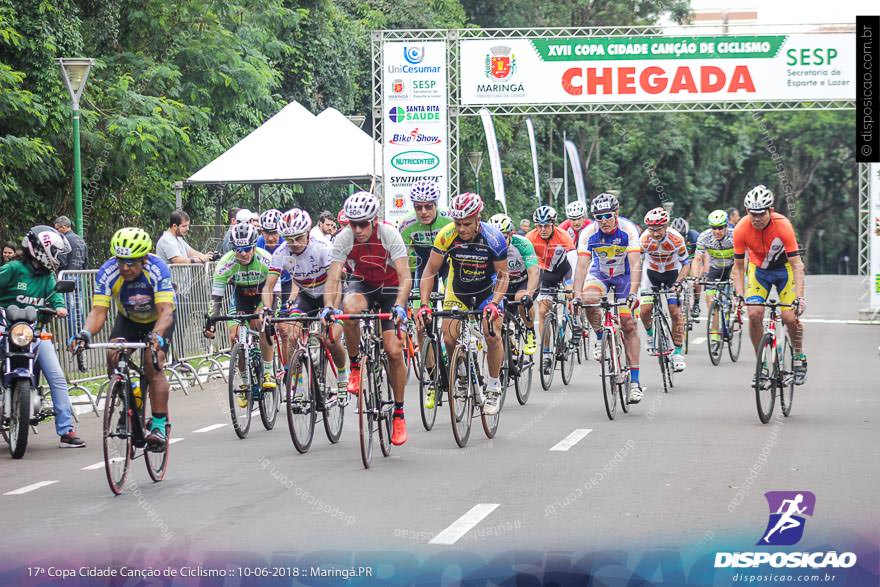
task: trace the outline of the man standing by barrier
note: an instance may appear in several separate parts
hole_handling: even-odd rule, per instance
[[[66,216],[62,215],[55,219],[54,224],[55,229],[63,236],[70,246],[70,252],[59,256],[59,271],[81,271],[86,269],[88,259],[87,246],[82,237],[74,232],[71,227],[71,220]],[[76,285],[74,291],[65,295],[65,300],[68,310],[68,326],[69,332],[77,332],[82,326],[83,319],[81,297],[82,287],[80,281],[81,277],[78,273],[71,276]]]

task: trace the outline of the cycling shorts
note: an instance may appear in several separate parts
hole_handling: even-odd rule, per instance
[[[451,289],[447,289],[443,301],[443,310],[472,310],[476,309],[483,310],[493,298],[491,292],[483,298],[472,296],[466,296],[462,299],[458,298]],[[498,304],[499,309],[503,311],[503,298],[502,302]]]
[[[353,276],[345,285],[344,290],[344,297],[354,294],[358,294],[363,295],[367,302],[367,307],[365,312],[370,313],[377,309],[381,313],[390,313],[396,303],[398,292],[398,288],[393,286],[381,286],[377,287],[369,285]],[[381,329],[383,332],[396,329],[392,320],[381,320]]]
[[[651,291],[655,291],[663,287],[670,289],[678,277],[679,273],[678,269],[662,272],[647,269],[643,274],[641,286],[641,304],[653,304],[653,298],[649,295]],[[678,305],[679,302],[677,294],[669,294],[667,297],[667,303],[671,305]]]
[[[789,305],[793,303],[797,297],[795,289],[792,268],[790,263],[786,263],[783,267],[772,269],[762,269],[749,262],[747,276],[746,301],[750,303],[757,303],[766,302],[772,287],[776,288],[780,304]]]
[[[726,267],[711,267],[706,275],[706,281],[725,281],[729,279],[731,274],[732,266],[728,266]],[[706,290],[705,294],[712,295],[718,295],[718,289],[714,287]]]
[[[588,275],[584,284],[584,291],[591,290],[600,292],[599,293],[603,298],[609,289],[613,289],[615,301],[625,300],[629,295],[631,283],[630,275],[626,273],[615,276],[609,276],[599,273],[591,271]],[[627,306],[620,306],[619,311],[620,315],[627,315],[631,314],[631,309]]]
[[[110,339],[122,338],[127,342],[143,342],[148,334],[152,332],[156,323],[154,322],[144,324],[133,321],[118,313],[110,335]],[[167,354],[174,333],[176,322],[176,313],[174,311],[171,324],[166,333],[162,334],[165,343],[161,347]]]

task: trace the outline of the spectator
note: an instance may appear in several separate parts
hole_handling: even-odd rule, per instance
[[[529,232],[531,224],[529,219],[523,218],[520,223],[519,228],[517,232],[520,236],[525,236],[525,234]]]
[[[732,208],[728,210],[728,226],[732,228],[736,226],[741,217],[739,212],[737,208]]]
[[[170,216],[169,227],[158,240],[156,246],[156,254],[164,261],[169,264],[205,263],[210,261],[212,256],[193,249],[183,238],[189,232],[190,218],[188,214],[181,210],[174,210]]]
[[[55,219],[54,224],[55,229],[60,233],[70,245],[71,251],[59,257],[59,271],[70,270],[84,270],[87,266],[87,247],[82,237],[76,234],[71,228],[71,220],[65,216],[60,216]]]
[[[3,245],[2,252],[2,257],[0,257],[0,266],[1,266],[16,258],[17,254],[16,246],[11,242],[7,242]]]
[[[331,245],[331,240],[335,232],[336,224],[334,215],[330,212],[325,210],[321,212],[317,224],[310,230],[310,239],[314,239]]]
[[[232,228],[240,221],[247,221],[250,216],[250,211],[246,209],[234,208],[229,209],[229,218],[230,224],[224,236],[220,249],[220,254],[222,255],[232,250],[231,237]]]

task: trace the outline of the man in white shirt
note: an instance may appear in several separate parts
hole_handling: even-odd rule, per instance
[[[333,235],[335,234],[336,223],[334,215],[326,210],[320,213],[318,223],[310,230],[310,238],[329,244],[331,243]]]
[[[205,263],[211,261],[211,255],[199,252],[187,244],[183,237],[189,232],[190,218],[188,214],[181,210],[175,210],[170,217],[169,227],[158,240],[156,246],[156,254],[164,261],[169,264]]]

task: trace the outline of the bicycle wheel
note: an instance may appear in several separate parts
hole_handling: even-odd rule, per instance
[[[600,366],[604,402],[607,416],[611,420],[615,419],[616,414],[618,397],[616,363],[614,354],[612,337],[610,333],[606,331],[601,343]]]
[[[780,398],[781,408],[784,416],[788,417],[791,411],[795,386],[795,380],[793,367],[794,355],[793,347],[787,334],[785,334],[781,357],[779,357],[779,362],[780,372],[778,375],[778,386],[780,390]]]
[[[390,456],[391,450],[391,439],[393,427],[393,414],[394,398],[390,383],[389,366],[387,358],[383,353],[380,368],[374,372],[377,383],[375,390],[375,398],[377,410],[379,440],[380,448],[384,457]]]
[[[252,386],[261,384],[258,380],[254,383],[246,355],[246,349],[240,344],[236,342],[230,354],[228,385],[228,391],[230,414],[235,433],[241,440],[246,438],[251,424],[253,404]]]
[[[574,342],[574,337],[571,319],[569,318],[564,321],[561,334],[557,339],[557,345],[560,356],[560,368],[563,385],[569,385],[572,379],[575,359],[574,354],[575,345]]]
[[[557,329],[556,315],[551,311],[546,317],[544,323],[542,333],[541,348],[539,349],[540,363],[540,378],[542,387],[546,392],[551,387],[555,372]]]
[[[521,405],[525,405],[529,398],[533,380],[534,355],[526,355],[522,350],[525,343],[525,332],[519,332],[515,334],[519,352],[517,358],[516,375],[514,379],[514,383],[517,400]]]
[[[266,430],[273,430],[280,407],[280,391],[277,386],[275,389],[263,389],[261,395],[258,405],[261,422]],[[278,351],[273,354],[273,374],[277,374],[281,369]],[[276,377],[276,387],[278,384]]]
[[[155,482],[159,482],[163,480],[166,473],[169,461],[169,453],[171,442],[171,424],[166,419],[166,425],[164,430],[166,441],[164,449],[160,452],[148,450],[145,446],[143,454],[146,467],[150,478]],[[143,389],[143,396],[144,398],[142,407],[139,411],[144,415],[145,423],[145,431],[150,429],[150,420],[146,420],[146,414],[151,413],[148,407],[149,401],[149,394],[147,389]]]
[[[769,422],[774,408],[776,392],[776,380],[775,366],[776,362],[773,351],[773,334],[765,333],[758,348],[754,385],[758,415],[761,422],[765,424]]]
[[[655,333],[656,341],[655,348],[658,353],[658,358],[660,365],[661,375],[665,394],[674,386],[673,381],[673,368],[671,360],[671,355],[674,350],[670,327],[665,315],[660,313],[659,318],[655,318]]]
[[[724,340],[722,333],[725,329],[725,325],[724,321],[725,317],[718,299],[714,299],[712,303],[707,318],[707,342],[710,360],[713,365],[718,366],[723,352]],[[713,341],[713,334],[715,338]]]
[[[313,380],[312,365],[307,351],[295,349],[288,363],[289,370],[285,378],[285,394],[287,410],[287,418],[291,439],[297,451],[302,454],[308,452],[313,440],[316,417],[316,410]]]
[[[728,352],[732,362],[737,362],[740,354],[743,329],[743,322],[740,315],[731,307],[728,311],[728,333],[729,337],[728,344]]]
[[[616,351],[615,355],[617,378],[617,383],[618,397],[621,409],[625,413],[629,413],[628,395],[631,378],[628,359],[626,355],[622,332],[618,331],[615,336]]]
[[[130,467],[132,455],[132,420],[128,405],[127,391],[126,386],[128,381],[116,381],[110,388],[106,396],[103,418],[103,447],[105,470],[110,489],[116,495],[121,494]]]
[[[505,321],[503,328],[501,337],[502,341],[502,363],[499,375],[499,379],[501,384],[502,390],[506,391],[511,382],[515,368],[512,358],[516,356],[512,354],[517,350],[512,348],[512,344],[510,328],[510,324]]]
[[[438,362],[439,341],[435,338],[426,338],[421,353],[419,380],[419,391],[421,420],[426,431],[430,431],[434,426],[438,409],[441,378]],[[430,408],[426,406],[429,393],[433,394]]]
[[[336,400],[332,405],[328,405],[327,399],[330,394],[339,391],[338,376],[332,357],[328,355],[327,346],[322,346],[323,350],[318,370],[315,374],[316,389],[318,389],[317,397],[322,399],[322,405],[323,423],[326,435],[331,444],[335,444],[340,440],[344,421],[345,406],[340,402],[338,394]]]
[[[374,391],[375,383],[368,362],[364,361],[361,366],[361,382],[358,397],[358,410],[360,449],[363,464],[366,469],[370,468],[372,458],[373,436],[376,430],[375,395]]]
[[[461,346],[456,346],[451,357],[449,369],[449,384],[448,395],[453,434],[457,445],[461,448],[465,447],[469,437],[471,426],[474,393],[473,386],[477,383],[472,380],[468,362],[468,354],[467,349]]]

